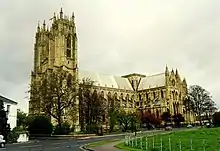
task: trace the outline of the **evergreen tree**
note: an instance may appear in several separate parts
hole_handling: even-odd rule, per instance
[[[5,110],[4,109],[4,105],[2,100],[0,100],[0,135],[3,135],[7,142],[7,134],[8,130],[7,119],[7,115]]]

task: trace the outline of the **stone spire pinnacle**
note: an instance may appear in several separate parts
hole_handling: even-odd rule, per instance
[[[175,71],[176,76],[178,76],[178,69],[176,69],[176,73]]]
[[[46,24],[44,19],[43,26],[43,30],[47,29],[46,28]]]
[[[183,82],[184,83],[182,84],[187,85],[186,79],[184,77]]]
[[[37,32],[40,32],[40,22],[38,20]]]
[[[64,18],[63,17],[63,11],[61,6],[60,15],[60,19]]]
[[[167,65],[166,64],[165,75],[168,76],[169,74],[169,70]]]
[[[75,18],[74,12],[72,14],[71,20],[72,19],[73,22]]]

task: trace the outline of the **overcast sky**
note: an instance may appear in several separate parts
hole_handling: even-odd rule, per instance
[[[220,72],[219,62],[220,51],[220,0],[118,0],[0,0],[0,70],[0,94],[19,102],[19,106],[22,110],[27,111],[27,94],[31,71],[33,63],[33,50],[36,28],[38,21],[46,20],[46,24],[51,24],[49,20],[53,15],[54,12],[59,13],[61,6],[67,15],[71,15],[74,10],[79,42],[78,44],[79,50],[80,69],[89,70],[103,73],[119,75],[135,72],[146,74],[148,75],[163,72],[167,63],[169,68],[178,68],[181,76],[186,77],[188,85],[199,84],[210,92],[217,103],[220,104]]]

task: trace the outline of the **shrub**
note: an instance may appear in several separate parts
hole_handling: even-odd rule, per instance
[[[66,135],[71,134],[69,133],[73,130],[69,127],[71,126],[67,123],[63,123],[61,126],[61,129],[59,129],[59,125],[56,125],[54,130],[54,134],[56,135],[60,135],[61,134]]]
[[[44,116],[35,116],[33,120],[33,122],[32,120],[28,128],[30,134],[48,134],[50,135],[52,133],[53,127],[49,119]]]
[[[9,132],[8,137],[9,138],[7,138],[9,143],[16,143],[18,138],[19,138],[19,134],[20,134],[16,126],[12,131]]]
[[[213,119],[213,124],[216,126],[220,126],[220,112],[216,112],[215,114],[214,112]]]

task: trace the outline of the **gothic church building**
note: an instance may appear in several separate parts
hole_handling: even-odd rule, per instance
[[[174,72],[173,68],[170,72],[167,66],[162,73],[149,76],[147,76],[135,73],[122,76],[116,76],[84,71],[78,68],[78,55],[76,26],[74,20],[74,14],[70,17],[64,16],[62,8],[58,16],[54,15],[52,19],[52,25],[50,28],[46,27],[45,20],[42,26],[38,25],[35,39],[34,52],[34,68],[31,75],[31,82],[38,80],[41,80],[42,75],[50,70],[62,67],[63,69],[67,71],[75,78],[79,81],[85,78],[89,78],[95,82],[94,89],[103,94],[105,98],[109,95],[113,95],[118,98],[121,107],[125,108],[127,110],[133,110],[142,109],[154,113],[159,117],[164,112],[169,111],[173,115],[177,113],[184,115],[186,122],[194,122],[194,117],[192,113],[186,112],[183,102],[187,94],[187,84],[185,79],[181,79],[177,69]],[[29,101],[29,114],[36,114],[40,111],[33,107],[37,104],[32,100]]]

